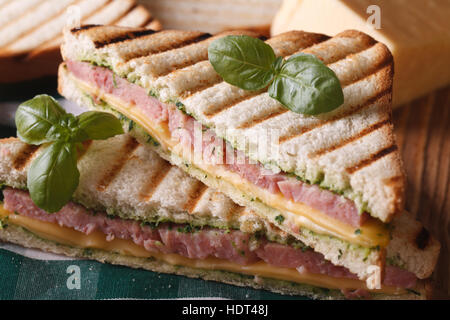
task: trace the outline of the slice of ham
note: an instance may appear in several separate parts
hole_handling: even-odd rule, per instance
[[[68,61],[67,65],[69,69],[76,77],[89,83],[94,84],[106,92],[113,95],[130,104],[138,106],[146,115],[157,121],[166,121],[168,118],[168,110],[162,103],[155,103],[156,99],[152,99],[144,89],[127,81],[127,80],[113,74],[112,72],[105,68],[95,67],[87,63]]]
[[[177,140],[186,148],[192,149],[196,143],[194,131],[196,124],[200,129],[203,160],[213,164],[222,165],[254,184],[274,194],[280,193],[289,200],[299,203],[303,203],[322,212],[335,219],[355,227],[360,227],[370,218],[367,213],[359,213],[354,202],[330,191],[322,189],[315,185],[311,185],[291,177],[284,173],[274,173],[259,164],[251,163],[249,159],[239,151],[233,149],[228,143],[224,143],[222,139],[217,137],[213,131],[204,127],[193,118],[179,110],[175,106],[162,103],[147,93],[145,89],[129,82],[125,79],[115,76],[111,70],[101,67],[93,66],[87,62],[66,61],[69,70],[77,78],[84,81],[141,109],[144,114],[157,123],[167,121],[172,138]]]
[[[269,264],[287,268],[298,268],[301,266],[311,273],[332,275],[339,278],[348,278],[357,279],[357,276],[344,267],[334,265],[330,262],[324,259],[322,254],[309,250],[296,249],[292,247],[276,243],[267,243],[266,245],[259,247],[256,251],[259,257]]]
[[[337,196],[331,192],[321,189],[316,185],[309,185],[302,182],[289,179],[278,182],[278,186],[285,197],[294,201],[295,202],[301,202],[305,203],[311,207],[319,210],[336,219],[347,223],[353,226],[360,226],[369,219],[369,214],[359,214],[355,204],[350,200],[343,197]]]
[[[206,227],[190,233],[189,225],[184,225],[165,223],[153,228],[135,221],[109,217],[104,213],[95,213],[78,204],[71,202],[66,205],[57,213],[49,214],[35,205],[26,191],[9,188],[3,189],[5,209],[33,219],[54,223],[64,227],[72,228],[88,235],[95,231],[103,232],[109,241],[115,238],[130,240],[151,252],[175,253],[191,259],[204,259],[208,257],[214,257],[244,265],[251,264],[261,260],[273,266],[303,270],[313,273],[327,275],[332,277],[357,279],[357,277],[344,267],[336,266],[325,260],[322,254],[306,249],[295,248],[291,246],[270,242],[264,239],[254,242],[250,235],[237,230],[223,230]],[[411,288],[415,287],[417,279],[411,272],[395,267],[387,266],[384,284],[402,288]]]
[[[230,261],[244,265],[256,262],[260,260],[255,252],[251,251],[249,245],[250,235],[234,230],[228,232],[224,230],[206,228],[200,231],[192,233],[184,233],[180,232],[175,228],[169,229],[166,227],[158,230],[162,241],[166,247],[170,248],[169,251],[175,249],[176,253],[189,258],[196,259],[204,259],[208,257],[214,257],[225,260]]]

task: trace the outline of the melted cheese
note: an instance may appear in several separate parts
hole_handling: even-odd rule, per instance
[[[22,227],[36,235],[44,239],[50,240],[58,243],[83,248],[90,248],[103,250],[118,253],[124,255],[145,258],[153,257],[168,264],[208,270],[220,270],[243,274],[287,281],[305,284],[332,289],[363,289],[368,290],[363,281],[353,279],[335,278],[325,275],[316,274],[305,272],[300,273],[295,269],[275,267],[261,261],[250,265],[240,265],[229,261],[221,260],[216,258],[198,259],[190,259],[177,254],[167,254],[150,252],[130,240],[116,239],[109,241],[106,240],[106,235],[98,231],[96,231],[88,235],[70,228],[62,227],[57,224],[38,220],[12,213],[4,209],[2,204],[0,207],[0,218],[8,218],[8,223]],[[373,292],[391,294],[399,294],[404,293],[403,289],[385,286],[377,290],[369,290]]]
[[[195,166],[200,169],[231,184],[241,191],[254,198],[261,199],[263,203],[282,211],[290,213],[295,222],[290,228],[296,230],[300,227],[305,228],[320,234],[333,236],[351,243],[363,246],[368,248],[379,246],[383,248],[387,246],[389,242],[389,232],[382,222],[378,220],[372,219],[359,228],[361,232],[357,233],[355,228],[304,204],[291,201],[280,194],[274,194],[253,184],[247,180],[240,177],[240,175],[229,170],[226,170],[224,166],[207,164],[206,161],[196,161],[196,156],[189,156],[189,159],[193,159]],[[84,91],[101,98],[113,106],[118,111],[137,123],[141,126],[164,147],[181,158],[185,158],[187,152],[191,152],[190,148],[182,150],[182,145],[172,138],[166,123],[162,123],[156,124],[137,107],[126,103],[114,96],[91,86],[84,82],[70,75],[72,80]]]

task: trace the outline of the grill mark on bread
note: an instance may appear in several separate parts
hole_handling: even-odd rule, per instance
[[[280,35],[276,36],[269,39],[267,43],[275,48],[277,52],[277,55],[285,57],[291,54],[295,54],[299,50],[305,50],[313,46],[321,43],[331,38],[325,35],[317,34],[307,33],[300,31],[291,31]],[[297,49],[292,50],[284,45],[285,42],[291,42]]]
[[[427,229],[426,230],[423,226],[422,228],[415,238],[415,243],[418,248],[422,250],[426,249],[430,241],[430,234]]]
[[[37,151],[40,147],[41,146],[26,144],[19,152],[16,156],[13,161],[13,165],[14,169],[19,170],[23,169],[31,159],[32,157]]]
[[[368,69],[366,73],[365,73],[358,79],[353,79],[348,81],[342,82],[341,83],[342,87],[344,88],[351,85],[355,84],[355,83],[363,81],[373,75],[379,72],[383,72],[383,70],[391,68],[391,64],[393,61],[393,57],[391,56],[387,59],[385,59],[377,64],[371,65],[371,68]]]
[[[362,51],[368,50],[375,46],[378,43],[376,42],[368,44],[365,44],[360,48],[353,52],[349,52],[343,55],[339,53],[327,60],[326,60],[319,58],[319,60],[320,60],[328,66],[342,61],[347,59],[351,57],[359,55]],[[295,53],[296,54],[300,53],[313,54],[311,50],[314,46],[313,44],[313,46],[303,49]],[[327,40],[331,40],[335,38],[330,38]],[[321,42],[322,43],[317,43],[319,44],[323,43]]]
[[[362,49],[354,53],[351,53],[340,59],[334,60],[335,61],[330,61],[330,64],[346,59],[353,55],[356,55],[360,53],[373,47],[379,43],[374,39],[366,34],[363,33],[359,31],[353,30],[346,30],[336,35],[334,38],[354,38],[358,39],[363,47]]]
[[[195,87],[185,93],[182,98],[185,99],[187,99],[192,96],[201,91],[203,91],[216,85],[223,82],[221,78],[219,76],[218,78],[210,81],[204,81],[200,83],[198,83],[197,87]]]
[[[90,147],[92,144],[93,140],[87,140],[83,142],[82,141],[82,146],[81,148],[77,148],[77,160],[80,161],[87,152]]]
[[[255,126],[273,118],[281,115],[289,111],[288,109],[282,106],[281,106],[276,109],[264,114],[258,116],[245,122],[237,127],[237,129],[249,129]]]
[[[208,33],[201,33],[203,34],[193,36],[192,38],[188,38],[181,41],[177,43],[172,43],[168,44],[164,43],[160,46],[155,48],[149,49],[148,51],[135,53],[131,53],[124,58],[124,62],[127,62],[133,59],[139,59],[137,58],[147,57],[155,54],[159,54],[165,52],[176,49],[180,49],[189,45],[197,43],[208,39],[213,36]],[[161,76],[163,75],[158,75]]]
[[[326,61],[326,65],[328,66],[348,59],[352,57],[354,57],[358,55],[362,52],[366,50],[368,50],[375,46],[378,43],[374,42],[376,43],[372,43],[371,45],[365,46],[354,52],[352,52],[348,53],[343,56],[336,55],[331,59]]]
[[[149,177],[148,182],[142,189],[140,193],[140,197],[142,201],[149,201],[155,191],[159,186],[168,174],[170,171],[172,167],[168,162],[164,161],[163,161],[158,169],[156,174]]]
[[[184,205],[184,209],[190,214],[193,214],[193,212],[197,204],[208,188],[208,187],[201,182],[196,180],[196,184],[195,189],[191,193],[188,202]]]
[[[242,96],[240,97],[236,97],[232,96],[232,98],[224,102],[222,105],[218,104],[212,105],[211,108],[205,111],[204,114],[206,117],[211,118],[224,111],[231,108],[240,103],[250,99],[260,94],[260,92],[255,93],[247,92]]]
[[[142,30],[132,31],[127,31],[126,33],[118,35],[114,37],[101,41],[94,41],[94,44],[96,49],[100,49],[106,46],[113,44],[115,44],[128,41],[133,40],[159,32],[151,29],[146,29]]]
[[[333,122],[351,115],[364,109],[375,103],[386,96],[391,94],[391,89],[390,87],[371,97],[363,103],[355,107],[349,108],[349,110],[330,119],[325,121],[321,121],[306,127],[302,127],[298,128],[292,133],[288,135],[279,138],[279,143],[281,144],[291,140],[300,136],[314,129],[318,128],[331,122]]]
[[[390,146],[385,148],[371,155],[367,158],[363,160],[362,160],[357,164],[352,167],[348,168],[346,168],[347,173],[352,174],[366,167],[380,159],[398,150],[398,149],[397,145],[392,145]]]
[[[85,30],[87,30],[98,27],[101,25],[93,24],[88,24],[86,25],[82,25],[82,26],[71,29],[71,33],[75,34]]]
[[[310,158],[319,157],[336,150],[341,148],[367,135],[391,123],[389,116],[388,118],[378,122],[366,128],[354,135],[348,138],[342,140],[336,144],[326,148],[322,149],[310,154]]]
[[[358,38],[363,42],[367,44],[367,47],[378,42],[373,38],[366,34],[360,31],[354,30],[345,30],[334,36],[337,38]]]
[[[105,191],[121,170],[131,155],[131,154],[140,144],[135,139],[130,137],[127,142],[123,145],[122,149],[119,151],[120,155],[105,174],[100,180],[97,185],[97,190],[101,192]]]
[[[317,123],[317,124],[310,126],[306,127],[296,128],[295,132],[289,135],[283,136],[279,138],[279,143],[281,144],[286,142],[290,140],[298,137],[312,130],[325,124],[326,123]]]
[[[170,67],[170,69],[164,72],[156,73],[155,76],[158,77],[163,77],[168,75],[178,70],[189,67],[197,63],[207,61],[208,57],[207,56],[207,51],[204,56],[197,60],[197,59],[185,61],[186,62],[176,64],[172,64]]]

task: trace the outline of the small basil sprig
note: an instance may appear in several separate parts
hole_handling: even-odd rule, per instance
[[[342,88],[336,74],[321,61],[313,55],[300,53],[292,56],[286,60],[281,57],[276,57],[273,49],[263,41],[249,36],[230,36],[215,39],[208,48],[209,60],[217,73],[228,83],[245,90],[260,90],[267,87],[269,96],[275,99],[292,111],[297,113],[309,115],[316,115],[334,110],[343,104],[344,98]]]
[[[31,164],[28,171],[27,186],[33,201],[38,207],[50,213],[56,212],[69,202],[79,183],[79,172],[77,166],[77,150],[82,150],[82,142],[89,140],[102,140],[123,133],[120,121],[110,113],[100,112],[87,112],[77,116],[66,112],[55,99],[47,95],[40,95],[21,104],[16,111],[15,119],[18,137],[23,141],[29,144],[38,145],[45,144],[45,149]]]

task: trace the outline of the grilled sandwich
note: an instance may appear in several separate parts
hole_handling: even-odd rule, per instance
[[[248,32],[234,31],[213,36],[197,32],[177,31],[155,32],[151,30],[100,26],[89,26],[67,31],[62,49],[64,60],[59,72],[59,90],[62,95],[90,108],[106,110],[131,121],[130,133],[142,143],[150,143],[163,158],[178,166],[207,185],[216,189],[313,249],[335,265],[345,267],[373,288],[381,286],[385,271],[385,259],[392,232],[390,224],[395,217],[403,212],[405,177],[398,149],[392,132],[391,111],[393,60],[386,46],[357,31],[347,31],[334,37],[297,31],[281,34],[266,41],[278,56],[286,57],[299,52],[312,54],[326,63],[337,75],[343,88],[345,103],[332,112],[313,117],[293,113],[268,96],[267,91],[245,91],[223,82],[208,60],[208,46],[214,39],[231,34],[259,35]],[[277,139],[270,139],[268,152],[252,152],[256,144],[253,139],[274,130]],[[428,276],[434,265],[425,261]],[[204,147],[198,153],[197,145]]]
[[[160,30],[161,25],[146,8],[137,4],[135,0],[84,0],[80,1],[70,0],[26,0],[16,1],[9,0],[0,2],[0,68],[1,72],[0,83],[6,83],[22,81],[48,75],[55,75],[61,59],[59,47],[63,39],[62,30],[69,24],[112,24],[131,27],[145,27]]]
[[[33,161],[46,148],[26,144],[15,138],[0,140],[0,180],[2,184],[3,202],[0,208],[0,240],[69,256],[80,257],[154,271],[202,278],[242,286],[265,289],[285,294],[300,295],[323,299],[360,298],[389,299],[423,299],[429,296],[430,282],[418,279],[427,273],[425,262],[417,269],[420,260],[434,265],[440,245],[424,229],[407,214],[393,220],[393,239],[387,250],[388,258],[385,277],[379,290],[371,290],[348,269],[334,265],[311,248],[247,208],[238,205],[222,194],[208,187],[158,156],[149,144],[140,144],[130,135],[125,134],[102,141],[87,141],[78,155],[77,165],[80,172],[80,182],[71,201],[58,212],[50,214],[39,208],[33,203],[26,188],[27,172]]]

